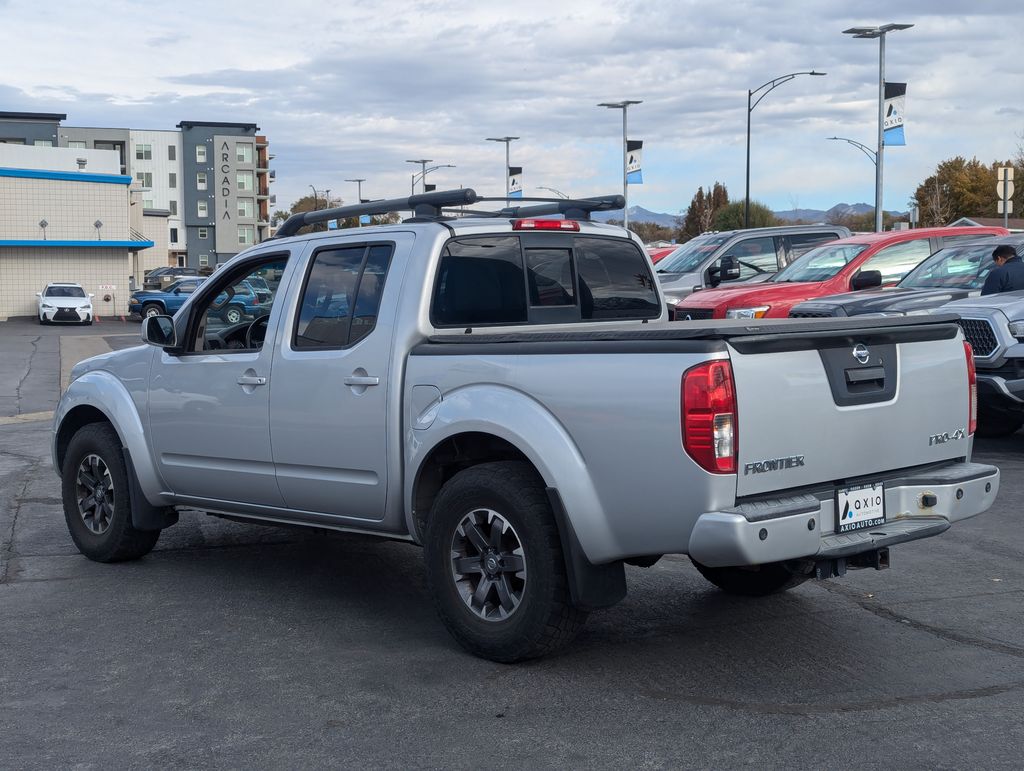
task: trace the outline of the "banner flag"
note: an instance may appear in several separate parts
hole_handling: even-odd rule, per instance
[[[521,198],[523,194],[522,181],[522,167],[516,167],[508,166],[508,179],[509,197]]]
[[[638,140],[627,140],[626,147],[627,152],[626,163],[626,174],[627,184],[643,184],[642,167],[642,152],[643,142]]]
[[[884,145],[889,146],[905,146],[904,122],[906,83],[892,83],[886,82],[884,92],[884,118],[883,123],[884,135]]]

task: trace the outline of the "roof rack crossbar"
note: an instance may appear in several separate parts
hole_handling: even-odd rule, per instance
[[[523,198],[479,198],[478,201],[542,201],[543,203],[531,206],[518,206],[506,207],[493,216],[515,218],[544,216],[562,214],[566,219],[590,220],[590,213],[597,211],[607,211],[625,208],[625,199],[621,194],[608,195],[577,199]]]
[[[415,218],[438,218],[442,216],[442,208],[472,204],[481,200],[472,188],[465,188],[455,190],[439,191],[417,194],[404,198],[380,200],[346,206],[303,212],[291,215],[276,231],[274,238],[282,238],[294,235],[305,225],[365,215],[378,215],[401,211],[412,211]]]

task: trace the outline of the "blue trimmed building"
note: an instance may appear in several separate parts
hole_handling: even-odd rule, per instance
[[[145,254],[156,243],[142,231],[166,227],[166,221],[147,223],[142,219],[141,190],[132,189],[133,178],[121,173],[120,157],[113,151],[36,145],[0,143],[0,318],[36,314],[36,294],[50,281],[77,282],[93,295],[96,316],[120,316],[126,312],[131,277],[143,275]]]

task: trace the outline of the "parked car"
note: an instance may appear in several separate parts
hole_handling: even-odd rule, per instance
[[[634,233],[587,220],[590,211],[623,207],[621,195],[520,207],[517,212],[457,219],[443,213],[478,200],[473,190],[456,190],[295,215],[278,230],[280,237],[247,250],[193,293],[176,315],[144,319],[142,345],[78,363],[55,413],[52,448],[70,534],[82,554],[100,562],[139,558],[177,518],[177,509],[197,509],[233,519],[373,534],[423,545],[428,590],[451,634],[469,651],[498,661],[516,661],[553,651],[571,641],[590,611],[616,603],[626,592],[624,563],[650,566],[666,553],[688,554],[706,580],[728,593],[758,597],[857,568],[887,568],[890,545],[934,536],[992,506],[999,487],[999,469],[970,461],[974,426],[971,358],[953,316],[713,323],[698,326],[671,323],[649,259]],[[270,266],[285,272],[269,314],[232,327],[212,328],[241,272],[259,276]],[[303,224],[412,208],[416,217],[400,224],[292,236]]]
[[[850,231],[843,226],[793,225],[706,233],[689,240],[659,261],[657,271],[667,302],[674,305],[694,291],[727,283],[765,280],[813,247],[850,235]],[[738,270],[727,275],[722,270],[723,257]]]
[[[806,318],[861,315],[871,313],[885,313],[892,315],[923,313],[952,301],[979,295],[985,280],[994,265],[991,254],[997,244],[1010,244],[1024,257],[1024,235],[998,237],[990,235],[982,239],[951,245],[939,250],[912,271],[894,287],[838,294],[797,304],[789,313],[790,318]]]
[[[670,254],[674,252],[679,248],[676,244],[668,247],[653,247],[649,246],[645,247],[648,254],[651,258],[652,262],[656,264]]]
[[[272,300],[273,293],[265,278],[259,275],[252,275],[247,278],[246,282],[257,294],[260,303],[268,303]]]
[[[960,316],[959,324],[973,349],[977,377],[979,434],[987,436],[1000,436],[1014,433],[1024,425],[1024,320],[1024,290],[973,297],[952,302],[936,311],[940,313],[954,312]]]
[[[206,279],[202,277],[194,277],[181,280],[173,283],[164,289],[151,289],[137,290],[130,295],[128,307],[129,314],[144,317],[160,315],[173,315]]]
[[[87,325],[92,324],[93,318],[92,300],[95,295],[86,293],[82,286],[76,283],[64,282],[49,283],[41,292],[36,293],[37,301],[37,316],[40,324],[55,323],[79,323]]]
[[[721,318],[785,318],[795,305],[819,297],[895,284],[930,255],[942,247],[987,235],[1008,235],[1004,227],[961,227],[933,228],[863,234],[837,240],[809,251],[765,282],[757,285],[722,287],[705,291],[688,298],[674,309],[676,318],[682,320]]]
[[[201,272],[196,268],[174,266],[167,266],[154,269],[146,273],[143,280],[143,288],[164,288],[169,284],[184,278],[195,277],[199,276]]]

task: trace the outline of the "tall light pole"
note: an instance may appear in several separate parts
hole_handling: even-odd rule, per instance
[[[423,192],[426,192],[426,187],[425,178],[428,173],[443,168],[455,168],[456,166],[452,164],[440,164],[428,168],[424,167],[423,171],[412,175],[412,182],[411,180],[413,194],[414,193],[415,183],[420,178],[423,182]]]
[[[357,183],[357,203],[362,203],[361,188],[361,183],[367,180],[364,178],[356,178],[352,179],[346,179],[343,181],[349,182],[353,182]],[[357,218],[358,227],[362,227],[362,221],[361,217]]]
[[[506,197],[508,197],[510,192],[509,187],[510,149],[510,142],[520,139],[520,137],[507,136],[503,137],[490,137],[485,140],[490,141],[501,142],[505,144],[505,170],[504,172]]]
[[[746,175],[744,206],[744,228],[750,228],[750,197],[749,192],[750,184],[750,154],[751,132],[751,113],[765,96],[779,86],[801,75],[820,76],[825,76],[825,73],[812,70],[790,73],[773,79],[752,90],[748,90],[746,145]],[[754,94],[760,94],[757,99],[753,100]]]
[[[313,192],[314,204],[314,210],[319,210],[319,203],[317,191],[311,183],[310,187]]]
[[[854,27],[843,31],[843,34],[849,34],[855,38],[879,40],[879,87],[876,165],[875,214],[875,232],[881,232],[883,228],[883,176],[884,154],[884,111],[885,89],[885,37],[888,32],[903,30],[915,26],[911,24],[899,24],[892,23],[875,27]]]
[[[625,200],[623,222],[623,227],[628,228],[628,193],[627,170],[628,151],[627,150],[627,113],[629,105],[636,105],[642,103],[642,100],[623,100],[623,101],[611,103],[601,103],[596,106],[612,109],[622,109],[622,141],[623,145],[622,150],[623,194]]]
[[[537,189],[542,190],[546,190],[554,193],[564,199],[568,199],[571,197],[559,190],[552,187],[542,186],[537,186]]]
[[[426,173],[426,165],[432,162],[432,159],[419,159],[415,160],[406,160],[407,163],[420,164],[422,168],[421,177],[425,180]],[[411,194],[415,193],[414,187],[415,181],[415,176],[414,174],[412,186]],[[424,193],[425,191],[425,181],[424,182]]]

